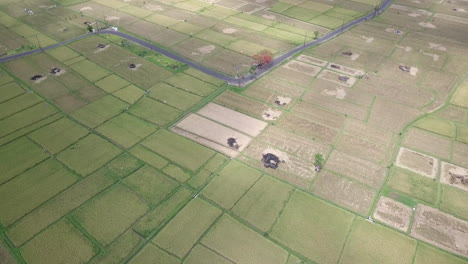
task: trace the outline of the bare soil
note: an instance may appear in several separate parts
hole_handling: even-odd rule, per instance
[[[448,163],[444,162],[442,162],[441,171],[440,182],[461,189],[465,191],[468,191],[468,169]]]
[[[468,222],[456,218],[448,214],[443,213],[436,209],[420,204],[417,207],[414,222],[412,226],[411,235],[416,238],[456,254],[468,257]]]
[[[378,220],[392,227],[400,230],[405,232],[409,229],[410,219],[412,215],[412,210],[413,209],[401,203],[387,197],[382,196],[379,201],[373,215],[374,219]]]
[[[433,179],[436,177],[438,169],[438,160],[434,158],[424,154],[401,147],[399,151],[398,155],[396,159],[396,166],[407,169],[419,174]]]

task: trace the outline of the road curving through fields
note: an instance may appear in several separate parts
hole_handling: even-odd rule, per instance
[[[339,35],[352,27],[364,22],[377,16],[383,12],[386,8],[390,6],[392,0],[384,0],[380,6],[373,12],[367,15],[350,22],[322,37],[299,46],[275,58],[268,66],[261,69],[257,69],[256,73],[251,73],[248,75],[238,78],[226,75],[203,66],[189,60],[179,55],[131,35],[119,31],[107,30],[101,30],[97,32],[91,33],[49,46],[17,54],[2,58],[0,58],[0,63],[20,58],[69,44],[69,43],[80,40],[87,37],[98,34],[109,34],[121,37],[157,52],[177,61],[186,64],[191,67],[235,86],[243,87],[271,70],[300,51],[315,45],[323,43]]]

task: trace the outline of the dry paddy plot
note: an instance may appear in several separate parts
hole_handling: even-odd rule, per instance
[[[345,75],[330,71],[331,70],[323,70],[317,77],[317,78],[330,81],[331,82],[335,83],[349,87],[351,87],[356,83],[357,79],[354,77]]]
[[[406,232],[408,229],[412,213],[412,209],[404,204],[396,201],[387,197],[382,196],[379,201],[373,215],[375,219],[380,221],[392,227],[400,230]]]
[[[468,169],[463,168],[449,163],[443,162],[442,161],[441,175],[440,179],[441,183],[456,187],[466,191],[468,191]]]
[[[190,114],[172,128],[174,132],[191,139],[201,144],[221,152],[231,157],[235,157],[240,152],[244,150],[248,145],[253,137],[257,135],[266,127],[266,123],[224,107],[211,103],[199,110],[198,114]]]
[[[312,65],[302,62],[293,60],[284,65],[285,68],[300,72],[310,76],[316,76],[321,69],[322,68]]]
[[[396,161],[396,166],[410,170],[417,173],[433,179],[436,177],[438,168],[438,160],[434,158],[421,153],[404,148],[400,148]]]
[[[456,218],[450,215],[443,213],[436,209],[420,204],[417,207],[414,221],[411,232],[411,235],[416,238],[459,255],[466,257],[468,257],[468,222]]]
[[[310,56],[304,55],[303,54],[299,56],[295,59],[297,60],[312,64],[319,66],[324,67],[326,66],[328,62],[327,61],[316,58]]]

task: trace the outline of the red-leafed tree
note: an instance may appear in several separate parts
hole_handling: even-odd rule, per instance
[[[267,50],[262,50],[257,54],[253,55],[254,65],[257,66],[261,66],[266,65],[272,62],[273,60],[273,55],[271,51]]]

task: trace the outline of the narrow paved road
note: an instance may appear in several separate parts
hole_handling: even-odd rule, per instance
[[[207,74],[227,82],[232,85],[239,86],[243,86],[256,79],[295,54],[307,48],[327,41],[333,38],[354,26],[373,18],[383,12],[390,4],[392,0],[384,0],[382,4],[375,11],[370,14],[355,20],[337,29],[322,37],[295,48],[282,55],[277,57],[266,67],[257,70],[256,74],[250,74],[240,79],[235,78],[210,69],[195,63],[178,55],[145,41],[125,33],[117,31],[106,30],[102,30],[95,33],[91,33],[46,47],[21,53],[6,57],[0,59],[0,63],[42,52],[43,51],[66,45],[72,42],[97,34],[111,34],[121,37],[145,47],[162,54],[170,58],[185,64]]]

